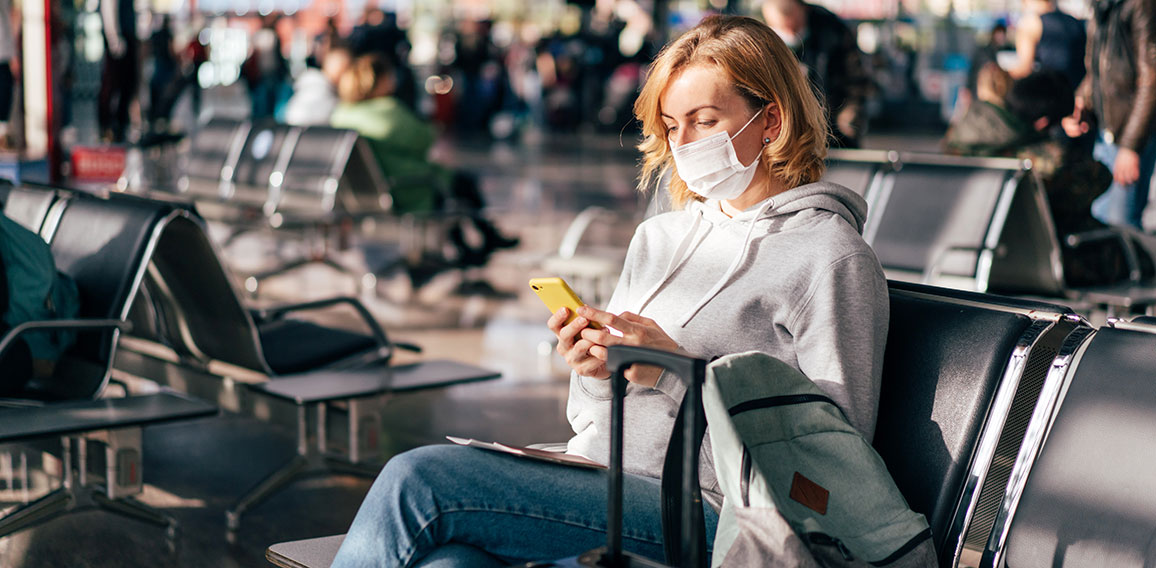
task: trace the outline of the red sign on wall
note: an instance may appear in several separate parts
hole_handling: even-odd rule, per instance
[[[123,147],[107,146],[74,146],[71,155],[71,177],[74,181],[83,182],[116,182],[124,171],[126,160],[126,152]]]

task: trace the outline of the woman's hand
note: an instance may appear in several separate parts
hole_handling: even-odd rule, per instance
[[[677,351],[679,346],[654,320],[629,312],[617,315],[585,306],[578,309],[578,315],[583,319],[602,324],[603,329],[584,328],[579,332],[582,340],[590,342],[589,354],[603,362],[603,369],[608,356],[607,347],[613,345],[639,346],[669,351]],[[659,367],[644,365],[635,365],[626,371],[625,376],[630,382],[654,388],[662,371]],[[607,327],[621,332],[621,336],[612,334]]]
[[[569,310],[563,307],[551,316],[547,323],[548,328],[555,333],[558,339],[556,350],[563,358],[569,367],[581,375],[599,379],[609,378],[610,373],[606,366],[606,352],[605,345],[596,344],[592,341],[581,336],[591,321],[582,316],[577,317],[569,324],[564,324],[569,315]],[[593,354],[594,349],[601,353],[601,359]]]

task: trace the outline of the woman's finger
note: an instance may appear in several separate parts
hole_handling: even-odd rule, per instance
[[[556,334],[562,329],[569,314],[569,310],[564,307],[558,309],[548,320],[547,323],[548,328]]]
[[[596,329],[588,327],[580,331],[579,337],[600,345],[606,346],[622,344],[622,339],[614,335],[605,329]]]
[[[608,351],[606,347],[601,345],[592,345],[588,352],[590,356],[604,363],[608,360]]]
[[[579,315],[586,318],[590,321],[600,324],[604,327],[612,327],[619,330],[619,326],[624,322],[619,317],[611,313],[586,306],[582,306],[576,311]]]

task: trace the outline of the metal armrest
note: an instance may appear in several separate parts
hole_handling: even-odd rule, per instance
[[[594,220],[611,212],[604,208],[596,206],[592,206],[586,208],[579,213],[571,223],[564,234],[561,240],[558,251],[558,256],[564,258],[572,258],[585,233]]]
[[[39,320],[24,322],[10,329],[0,340],[0,357],[2,357],[18,336],[25,332],[41,330],[94,330],[115,328],[123,332],[131,331],[131,324],[126,321],[111,319],[60,319],[58,320]]]
[[[1140,282],[1142,276],[1137,249],[1129,235],[1124,231],[1117,228],[1108,227],[1106,228],[1069,234],[1064,238],[1064,242],[1067,247],[1075,249],[1087,244],[1109,240],[1118,240],[1125,257],[1129,273],[1129,280],[1135,283]]]
[[[613,218],[622,220],[629,219],[633,222],[634,217],[630,215],[598,206],[590,206],[582,210],[572,221],[563,235],[558,248],[557,256],[566,260],[574,257],[581,242],[590,227],[596,220]]]

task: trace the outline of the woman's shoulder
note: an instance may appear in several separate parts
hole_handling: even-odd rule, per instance
[[[781,243],[777,248],[781,254],[781,248],[788,248],[795,254],[809,259],[808,265],[820,270],[827,265],[838,262],[848,257],[859,256],[875,258],[873,250],[856,228],[842,216],[837,213],[821,209],[811,209],[797,213],[788,226],[776,234]]]

